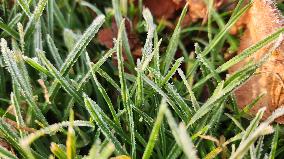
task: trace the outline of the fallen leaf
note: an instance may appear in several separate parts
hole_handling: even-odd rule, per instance
[[[195,22],[200,19],[207,19],[208,7],[206,3],[202,0],[187,0],[189,5],[189,12],[188,14],[192,22]],[[216,10],[221,6],[227,2],[227,0],[214,0],[214,7]]]
[[[114,37],[113,32],[111,28],[103,28],[105,29],[101,29],[98,34],[98,39],[100,44],[106,46],[108,48],[112,48],[114,44],[113,43],[113,39]]]
[[[236,96],[238,107],[243,108],[249,104],[260,95],[263,93],[266,93],[258,102],[253,108],[250,113],[255,115],[261,107],[267,107],[266,111],[264,115],[264,119],[268,117],[273,111],[284,104],[284,85],[283,81],[284,77],[284,43],[282,39],[279,46],[273,53],[269,60],[258,69],[256,74],[252,77],[244,84],[234,92]],[[283,17],[276,7],[274,1],[268,0],[255,0],[252,6],[246,14],[246,19],[244,22],[246,28],[244,33],[240,41],[240,45],[238,53],[240,53],[245,49],[256,43],[284,26]],[[252,61],[257,62],[266,54],[273,44],[271,44],[256,52],[253,56],[249,57],[232,67],[229,71],[229,73],[235,72],[244,66],[248,61]],[[284,122],[284,117],[280,117],[276,121],[283,124]]]
[[[161,19],[168,19],[173,18],[177,15],[175,15],[176,10],[181,9],[185,4],[185,0],[144,0],[143,3],[146,7],[150,9],[151,12],[156,18]]]

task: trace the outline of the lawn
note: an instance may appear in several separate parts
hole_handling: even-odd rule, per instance
[[[184,0],[24,0],[2,0],[0,8],[0,44],[1,48],[0,59],[0,158],[59,159],[174,159],[178,158],[199,159],[242,159],[264,159],[284,158],[284,128],[281,124],[281,119],[274,121],[284,114],[284,109],[277,105],[259,105],[266,95],[262,93],[251,97],[248,89],[243,91],[247,99],[240,99],[235,91],[239,89],[249,80],[257,75],[270,59],[275,57],[275,50],[283,46],[283,16],[279,27],[273,27],[264,37],[241,50],[245,27],[237,27],[238,23],[252,7],[257,7],[253,1],[235,0],[206,0],[202,1]],[[266,53],[258,59],[244,64],[236,70],[230,71],[232,67],[261,51]],[[263,28],[273,26],[276,22],[265,18],[256,22]],[[284,10],[284,2],[279,0],[276,5],[282,15]],[[240,101],[250,99],[246,105],[241,105]],[[260,2],[270,3],[265,0],[254,0]],[[262,87],[259,82],[256,87]],[[232,29],[237,29],[233,34]]]

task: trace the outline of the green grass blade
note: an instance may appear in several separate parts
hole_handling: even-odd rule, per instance
[[[170,104],[176,112],[183,112],[180,114],[178,113],[182,120],[186,123],[188,123],[189,117],[191,117],[193,111],[188,106],[184,100],[180,95],[177,90],[175,86],[167,82],[164,86],[165,90],[167,91],[167,95],[165,97],[165,93],[158,87],[160,86],[155,86],[156,84],[151,81],[146,80],[148,81],[146,82],[152,86],[152,88],[153,88],[169,101]],[[158,72],[151,68],[149,68],[149,69],[154,76],[159,80],[157,81],[164,81],[164,77]],[[172,102],[175,101],[176,103],[180,108],[180,109],[176,107],[175,103]],[[173,69],[176,70],[177,68]],[[169,96],[170,98],[167,97]]]
[[[123,46],[125,50],[126,56],[127,54],[127,59],[128,59],[131,66],[134,67],[135,65],[135,64],[131,51],[128,36],[127,38],[127,33],[125,29],[125,23],[123,26],[124,28],[122,34],[122,40]],[[123,22],[123,18],[121,14],[121,8],[119,6],[119,1],[117,0],[112,0],[112,4],[114,11],[115,19],[117,26],[121,26],[121,25]]]
[[[85,104],[87,109],[89,113],[92,118],[100,128],[103,133],[109,140],[110,141],[115,145],[116,151],[119,154],[127,154],[127,153],[118,140],[113,134],[106,123],[105,122],[102,117],[100,113],[100,110],[97,104],[85,95],[84,100],[85,98]]]
[[[95,82],[99,90],[103,96],[108,105],[114,120],[116,123],[116,124],[120,125],[120,122],[116,114],[116,112],[110,98],[107,94],[106,91],[99,82],[94,72],[92,72],[92,75]]]
[[[245,131],[243,127],[239,121],[231,115],[226,113],[224,114],[229,117],[235,124],[235,125],[243,131]]]
[[[165,114],[170,127],[172,131],[172,133],[176,141],[176,142],[181,148],[185,154],[187,158],[193,159],[197,159],[198,158],[196,154],[196,150],[189,136],[188,137],[188,133],[186,129],[186,128],[182,122],[179,127],[178,125],[177,125],[173,116],[169,109],[166,109],[166,110]]]
[[[104,22],[105,18],[103,15],[99,15],[92,23],[77,42],[73,48],[73,50],[69,53],[60,70],[60,71],[62,75],[66,75],[69,70],[74,64],[80,55],[85,49],[86,47],[96,34]]]
[[[168,83],[165,86],[165,90],[166,88],[167,92],[178,105],[180,108],[180,109],[185,115],[187,119],[187,120],[183,121],[187,124],[189,120],[190,117],[192,117],[193,111],[191,109],[180,95],[174,85]]]
[[[142,75],[142,79],[149,85],[158,93],[167,100],[179,117],[185,122],[188,121],[187,115],[186,117],[185,115],[178,107],[168,96],[162,89],[147,77],[144,75]]]
[[[13,19],[8,23],[8,27],[12,29],[12,27],[13,29],[15,25],[21,20],[22,16],[22,14],[20,13],[16,13],[18,14],[14,15]],[[3,37],[7,35],[7,34],[6,30],[5,32],[1,33],[1,37]]]
[[[231,155],[230,159],[239,159],[243,158],[243,157],[249,149],[252,144],[256,141],[258,137],[263,136],[269,134],[271,134],[273,132],[273,128],[271,126],[263,124],[264,125],[261,125],[241,144],[239,146],[235,152]]]
[[[50,35],[47,35],[46,40],[47,38],[47,43],[52,56],[55,61],[55,63],[58,69],[59,68],[62,66],[63,62],[61,58],[57,48],[55,44]]]
[[[31,107],[34,112],[34,113],[38,120],[40,120],[44,125],[48,125],[48,124],[44,116],[34,100],[31,86],[29,82],[28,76],[23,63],[22,55],[19,54],[19,52],[16,56],[13,51],[12,51],[7,47],[7,43],[6,40],[2,39],[1,40],[1,49],[5,62],[8,66],[8,69],[13,79],[19,87],[24,95],[25,98]]]
[[[136,107],[140,108],[143,104],[144,95],[143,88],[142,72],[138,70],[137,75],[136,81],[137,85],[136,89],[135,102]]]
[[[54,2],[55,4],[54,0],[49,0],[47,6],[47,20],[48,28],[48,32],[51,36],[52,38],[54,35]]]
[[[231,17],[229,21],[223,28],[213,39],[210,44],[210,45],[207,46],[201,54],[203,57],[207,55],[220,41],[226,35],[229,30],[238,20],[251,6],[252,4],[252,2],[251,2],[248,4],[233,16]],[[199,63],[195,62],[191,70],[188,75],[190,76],[197,67]]]
[[[252,75],[257,67],[256,65],[251,66],[253,67],[249,67],[243,70],[241,70],[238,72],[239,74],[232,75],[228,80],[229,82],[232,78],[233,79],[230,83],[230,84],[223,88],[222,91],[218,91],[219,93],[213,96],[207,100],[204,104],[194,115],[191,119],[189,124],[193,124],[194,123],[204,115],[211,110],[214,105],[214,103],[218,102],[219,100],[223,98],[240,85]]]
[[[60,9],[57,4],[55,0],[54,3],[55,1],[54,6],[54,15],[57,21],[61,28],[67,28],[68,26],[68,25],[65,18],[64,17],[61,11],[60,10]]]
[[[145,58],[152,53],[153,45],[153,41],[155,29],[156,27],[153,20],[153,17],[149,9],[147,8],[146,7],[143,11],[143,16],[145,20],[147,25],[146,27],[148,28],[147,37],[142,51],[143,51],[142,63],[144,62],[144,58]]]
[[[252,3],[251,1],[249,4],[248,4],[238,12],[237,13],[236,15],[232,16],[232,17],[229,21],[219,33],[219,34],[216,35],[210,44],[210,46],[209,44],[201,54],[202,57],[203,55],[203,57],[209,53],[220,41],[229,30],[243,14],[251,7]]]
[[[80,88],[82,87],[84,83],[86,83],[91,76],[92,76],[92,72],[94,73],[98,71],[98,72],[102,72],[104,71],[99,68],[105,63],[108,58],[112,56],[112,55],[115,51],[114,47],[113,49],[111,49],[104,54],[105,55],[98,60],[100,61],[98,61],[93,65],[92,66],[88,71],[86,74],[79,83],[78,85],[78,89],[77,87],[78,90],[80,86]],[[109,79],[107,74],[101,73],[104,75],[105,75],[106,78]],[[100,70],[102,71],[99,71]]]
[[[32,67],[40,72],[41,72],[48,76],[51,76],[50,72],[44,67],[38,63],[35,59],[32,59],[26,56],[23,57],[26,63]]]
[[[60,70],[60,74],[64,76],[65,76],[77,60],[79,57],[84,51],[86,47],[98,31],[102,24],[103,24],[105,18],[102,14],[95,19],[89,27],[84,33],[80,39],[78,40],[73,49],[68,55],[62,66]],[[55,81],[52,85],[50,91],[50,98],[51,100],[54,99],[54,95],[55,95],[59,88],[59,84],[58,81]]]
[[[116,88],[117,91],[121,92],[121,90],[117,83],[116,83],[114,79],[113,80],[111,76],[110,78],[110,74],[109,76],[106,72],[99,68],[97,71],[98,74],[105,79],[107,80],[105,81],[107,81],[115,88]]]
[[[179,74],[183,81],[183,82],[185,85],[189,93],[192,104],[193,107],[196,112],[200,107],[200,106],[194,94],[194,92],[193,92],[191,87],[186,79],[186,78],[182,70],[180,69],[177,70]]]
[[[8,25],[4,23],[1,21],[0,22],[0,28],[8,34],[12,36],[13,38],[18,39],[19,39],[19,34],[13,29]]]
[[[64,122],[53,124],[36,131],[21,139],[19,143],[20,143],[21,147],[25,148],[29,148],[30,145],[36,140],[41,137],[45,135],[51,135],[61,130],[62,128],[67,127],[71,124],[69,121],[64,121]],[[74,126],[79,127],[89,127],[93,128],[94,126],[92,123],[91,125],[89,121],[87,121],[75,120],[73,124]]]
[[[162,43],[162,39],[160,39],[159,43],[158,40],[158,35],[157,31],[155,31],[154,38],[154,58],[153,62],[154,68],[155,69],[159,72],[160,72],[160,54],[159,56],[161,41]]]
[[[215,70],[215,69],[212,63],[209,62],[205,57],[201,56],[201,49],[199,45],[197,44],[199,43],[195,43],[195,50],[197,57],[198,61],[200,61],[213,75],[215,79],[219,82],[221,81],[221,77],[219,76]]]
[[[155,122],[153,128],[151,132],[150,137],[144,152],[143,155],[142,159],[148,159],[150,158],[154,147],[159,134],[159,132],[161,125],[163,121],[163,117],[167,106],[165,100],[162,100],[162,102],[159,109],[156,121]]]
[[[26,40],[30,38],[32,36],[38,22],[39,22],[40,18],[43,13],[43,9],[44,10],[46,5],[48,2],[48,0],[39,0],[39,1],[32,15],[31,15],[29,20],[26,26],[25,31],[26,35],[25,33],[25,38]]]
[[[188,5],[185,5],[182,12],[175,29],[171,38],[165,54],[165,59],[164,59],[161,67],[162,67],[163,74],[167,73],[167,72],[172,61],[176,52],[178,46],[180,33],[181,29],[181,24],[187,11],[188,7]]]
[[[16,94],[12,93],[11,94],[11,104],[14,106],[16,119],[17,123],[17,127],[19,128],[21,126],[25,126],[25,124],[22,116],[21,109],[19,103],[20,93],[18,92],[16,84],[13,84],[13,90],[15,93]],[[21,135],[22,137],[23,133],[21,129],[19,129]]]
[[[166,75],[164,79],[162,81],[161,85],[162,87],[165,83],[169,83],[168,82],[171,78],[176,72],[178,68],[179,68],[182,63],[184,59],[182,56],[181,58],[177,59],[173,65],[170,70]]]
[[[256,129],[259,124],[260,120],[261,120],[266,109],[265,108],[261,108],[258,112],[255,117],[251,122],[247,129],[246,129],[244,134],[242,138],[242,142],[241,143],[246,139],[247,139],[250,134]]]
[[[63,77],[61,76],[60,72],[56,70],[56,69],[45,56],[43,52],[42,51],[38,51],[38,54],[40,58],[46,67],[48,68],[49,72],[59,83],[66,91],[68,93],[82,106],[84,105],[84,103],[83,99],[81,95],[72,84]]]
[[[153,57],[157,56],[158,53],[159,55],[159,48],[161,44],[162,40],[161,38],[157,43],[153,51],[149,56],[145,58],[144,62],[142,63],[141,70],[144,70],[142,71],[146,70],[146,69],[151,61],[153,60]],[[154,58],[154,62],[156,60],[158,60]],[[159,63],[158,61],[157,63]]]
[[[14,132],[12,127],[6,123],[2,117],[0,119],[0,129],[1,137],[5,139],[10,145],[18,151],[21,156],[26,157],[26,156],[23,149],[18,142],[19,138],[20,139],[18,135]]]
[[[28,17],[31,17],[32,15],[30,11],[28,2],[25,0],[19,0],[17,1],[18,3],[21,7],[25,13]]]
[[[257,43],[246,49],[241,53],[237,55],[217,68],[216,71],[218,73],[224,72],[225,71],[234,65],[243,60],[247,57],[251,56],[251,55],[265,46],[269,44],[275,40],[284,32],[284,28],[280,28],[280,29],[270,35]],[[213,77],[213,73],[211,73],[199,81],[194,85],[193,89],[195,89],[202,85],[203,84],[209,79],[212,77]],[[275,44],[273,48],[276,48],[277,44],[276,46]],[[274,50],[276,49],[272,49],[270,50]],[[281,39],[280,37],[279,39]]]
[[[98,15],[103,14],[99,9],[100,8],[98,8],[93,4],[90,3],[86,1],[80,1],[80,5],[84,6],[89,8],[93,11]]]
[[[269,155],[269,159],[274,159],[275,158],[276,150],[277,152],[277,147],[279,140],[278,142],[279,136],[279,127],[277,124],[275,131],[272,142],[271,146],[271,150]]]
[[[124,107],[127,111],[129,127],[130,127],[131,139],[131,144],[132,142],[131,149],[131,154],[132,158],[135,158],[136,154],[136,149],[135,136],[134,132],[135,133],[133,117],[133,113],[132,108],[130,104],[129,92],[127,86],[125,78],[124,67],[123,57],[122,52],[122,38],[124,30],[125,21],[123,20],[120,26],[117,40],[116,49],[118,61],[118,66],[119,76],[121,88],[121,94]]]

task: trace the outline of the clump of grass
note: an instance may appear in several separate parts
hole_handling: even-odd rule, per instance
[[[250,63],[237,72],[224,79],[223,73],[230,67],[274,41],[284,32],[282,28],[226,62],[224,60],[216,61],[217,49],[233,43],[222,42],[231,38],[227,32],[252,4],[250,3],[243,7],[240,0],[232,14],[219,15],[212,7],[212,0],[208,5],[210,12],[207,32],[209,44],[205,44],[192,40],[195,47],[183,45],[182,39],[196,28],[202,28],[201,23],[183,29],[181,23],[187,11],[187,5],[183,10],[171,37],[167,38],[166,30],[157,30],[155,20],[148,9],[138,8],[139,22],[146,25],[142,30],[148,36],[141,37],[145,42],[141,57],[136,64],[131,52],[123,15],[132,14],[127,12],[127,3],[120,3],[116,0],[94,3],[86,1],[20,0],[10,4],[2,2],[0,28],[1,28],[0,85],[0,135],[14,151],[7,149],[0,142],[0,158],[52,158],[67,159],[84,158],[88,159],[95,158],[104,159],[114,156],[126,155],[132,158],[169,158],[232,158],[278,158],[283,155],[282,126],[277,126],[272,123],[274,119],[284,114],[283,109],[278,109],[265,121],[261,121],[265,109],[261,109],[253,119],[249,118],[247,113],[259,99],[254,101],[242,111],[238,110],[232,92],[249,79],[271,54],[269,53],[256,63]],[[98,44],[94,37],[103,26],[108,25],[113,17],[119,27],[118,34],[114,40],[114,47],[108,50]],[[184,53],[183,57],[175,58],[178,49],[186,52],[195,51],[197,59]],[[35,81],[42,79],[47,91]],[[208,40],[198,34],[191,34],[204,41]],[[110,6],[111,13],[103,9]],[[209,97],[204,99],[205,89]],[[224,19],[229,19],[226,25]],[[112,64],[117,60],[118,65]]]

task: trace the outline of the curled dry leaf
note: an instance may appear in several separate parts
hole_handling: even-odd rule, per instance
[[[279,41],[279,45],[273,53],[267,62],[265,63],[258,69],[256,74],[252,77],[243,85],[234,92],[236,96],[237,102],[240,108],[244,108],[245,106],[249,104],[260,95],[266,93],[257,103],[253,108],[250,113],[255,115],[260,107],[267,107],[264,118],[266,118],[276,109],[284,104],[284,85],[283,81],[284,77],[284,44],[283,39]],[[281,14],[277,9],[274,2],[270,0],[255,0],[252,6],[246,14],[246,18],[242,20],[245,25],[246,29],[240,41],[240,47],[238,53],[240,53],[245,49],[256,43],[284,26],[283,16]],[[228,72],[232,73],[238,70],[242,67],[249,61],[259,61],[269,50],[274,44],[271,44],[256,52],[253,56],[249,57],[232,67]],[[279,117],[276,121],[280,123],[284,123],[284,117]]]

